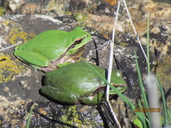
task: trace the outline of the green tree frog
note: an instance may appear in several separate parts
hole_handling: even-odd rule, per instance
[[[81,27],[76,27],[75,29],[69,32],[58,30],[51,30],[43,32],[39,34],[34,38],[27,42],[15,48],[14,54],[17,58],[30,65],[36,68],[45,72],[52,71],[58,68],[66,65],[70,63],[74,63],[83,53],[85,44],[89,42],[90,41],[92,37],[91,36],[88,32],[83,31]]]
[[[45,96],[60,103],[65,104],[75,104],[80,103],[89,105],[93,105],[100,104],[102,99],[104,98],[106,84],[102,81],[96,73],[83,62],[76,62],[78,63],[73,63],[60,68],[51,72],[46,73],[44,79],[44,85],[40,90],[41,93]],[[120,71],[119,70],[115,70],[112,72],[111,83],[114,86],[121,92],[125,91],[127,87],[125,82]],[[89,64],[102,75],[105,77],[106,75],[106,71],[105,69],[92,64]],[[114,95],[116,93],[112,90],[110,90],[110,95]]]

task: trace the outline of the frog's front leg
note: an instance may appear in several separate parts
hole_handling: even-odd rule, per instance
[[[56,87],[50,86],[45,85],[47,86],[43,86],[41,89],[41,93],[42,93],[48,97],[52,99],[57,101],[58,102],[66,104],[76,104],[78,102],[78,98],[75,94],[71,92],[66,89],[65,89],[60,86]]]
[[[48,66],[50,64],[50,60],[46,57],[39,53],[35,52],[31,51],[33,52],[24,51],[20,50],[16,50],[14,53],[15,57],[16,56],[21,60],[27,63],[28,63],[36,68],[40,69],[40,67]]]

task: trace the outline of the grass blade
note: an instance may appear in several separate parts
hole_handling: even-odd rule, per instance
[[[29,115],[27,122],[26,128],[29,128],[30,127],[30,123],[32,114],[32,107],[31,107]]]

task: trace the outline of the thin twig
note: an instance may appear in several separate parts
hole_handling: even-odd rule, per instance
[[[108,81],[110,84],[112,71],[113,61],[113,56],[114,52],[113,54],[114,48],[114,41],[116,28],[116,24],[118,19],[118,17],[120,6],[120,0],[118,2],[118,4],[117,11],[115,21],[114,19],[114,24],[112,36],[112,40],[110,42],[110,56],[109,60],[108,75]],[[109,85],[107,85],[106,88],[106,101],[108,105],[108,106],[113,118],[115,121],[118,128],[121,128],[121,126],[115,114],[109,101],[109,88],[110,90]]]
[[[120,6],[120,0],[118,2],[117,12],[116,13],[116,17],[114,21],[114,24],[112,36],[112,40],[110,42],[110,53],[109,60],[108,75],[108,81],[110,84],[112,71],[113,63],[113,56],[114,52],[113,54],[114,50],[114,41],[116,28],[116,24],[118,19],[118,17]],[[109,85],[107,85],[106,94],[106,101],[109,101]]]
[[[9,49],[18,45],[22,43],[21,41],[19,42],[18,42],[15,44],[5,48],[0,49],[0,51],[3,51]]]
[[[147,57],[141,43],[139,37],[137,33],[134,25],[133,24],[132,19],[130,14],[126,3],[125,0],[122,0],[126,9],[127,13],[129,19],[134,32],[138,41],[140,47],[143,53],[146,60],[147,62]]]

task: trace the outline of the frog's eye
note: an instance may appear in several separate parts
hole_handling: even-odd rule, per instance
[[[74,43],[76,45],[81,43],[84,38],[88,37],[88,35],[85,35],[84,37],[76,39]]]
[[[67,49],[72,49],[76,47],[76,45],[81,44],[83,39],[89,35],[85,35],[84,37],[76,39],[75,42]]]

